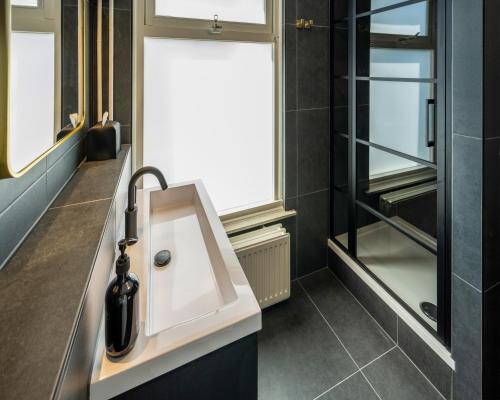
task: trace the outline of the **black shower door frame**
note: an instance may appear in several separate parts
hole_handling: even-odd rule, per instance
[[[451,151],[449,146],[451,135],[449,127],[450,106],[446,99],[450,96],[451,86],[448,79],[450,66],[447,41],[449,27],[446,16],[450,11],[446,0],[408,0],[374,10],[357,13],[357,3],[364,0],[345,0],[347,9],[348,45],[347,55],[348,83],[348,101],[347,134],[342,135],[348,139],[348,180],[347,184],[348,214],[348,246],[347,250],[335,237],[332,222],[330,238],[345,251],[427,329],[448,347],[450,346],[451,306],[451,262],[450,258],[451,214],[451,178]],[[417,82],[433,83],[435,88],[436,150],[434,163],[414,158],[420,163],[436,170],[437,178],[437,251],[429,248],[428,244],[416,237],[411,238],[437,255],[437,332],[431,328],[399,297],[357,258],[356,249],[358,207],[387,223],[405,235],[410,236],[384,215],[359,200],[357,196],[357,144],[361,143],[412,160],[411,156],[356,138],[356,112],[357,108],[356,85],[359,80],[377,80],[369,77],[357,78],[356,39],[357,19],[426,1],[434,7],[433,20],[435,40],[435,76],[430,79],[418,79]],[[335,54],[334,27],[335,20],[334,7],[331,7],[331,16],[332,26],[331,33],[332,57],[331,64],[333,67]],[[334,161],[331,165],[331,201],[333,217],[333,193]],[[331,98],[334,102],[334,79],[331,79]],[[331,105],[331,117],[333,122],[335,105]],[[398,78],[393,81],[413,81],[410,79],[402,79]],[[332,156],[334,153],[334,141],[332,136]]]

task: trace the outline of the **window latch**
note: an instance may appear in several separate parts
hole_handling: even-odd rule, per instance
[[[218,16],[219,15],[215,14],[213,20],[212,24],[211,24],[209,32],[212,34],[221,34],[223,30],[222,24],[219,21]]]
[[[307,20],[302,18],[301,19],[297,19],[295,25],[296,29],[301,30],[305,29],[307,30],[311,30],[314,25],[314,21],[311,19]]]

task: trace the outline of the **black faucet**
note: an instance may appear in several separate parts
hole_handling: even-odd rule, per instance
[[[146,174],[152,174],[157,178],[161,186],[162,190],[167,190],[168,185],[161,171],[154,167],[147,166],[139,169],[132,175],[128,188],[128,206],[125,212],[125,238],[128,245],[132,245],[138,242],[137,229],[137,217],[136,194],[137,189],[136,187],[136,183],[139,178]]]

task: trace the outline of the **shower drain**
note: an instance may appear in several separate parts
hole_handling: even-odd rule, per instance
[[[437,307],[435,304],[428,302],[420,302],[420,307],[423,313],[430,319],[435,322],[437,322]]]

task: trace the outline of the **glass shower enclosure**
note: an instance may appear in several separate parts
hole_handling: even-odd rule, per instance
[[[351,256],[425,326],[445,343],[449,343],[449,271],[446,240],[447,222],[446,135],[446,76],[444,21],[445,15],[444,0],[346,0],[332,2],[332,187],[331,238]]]

